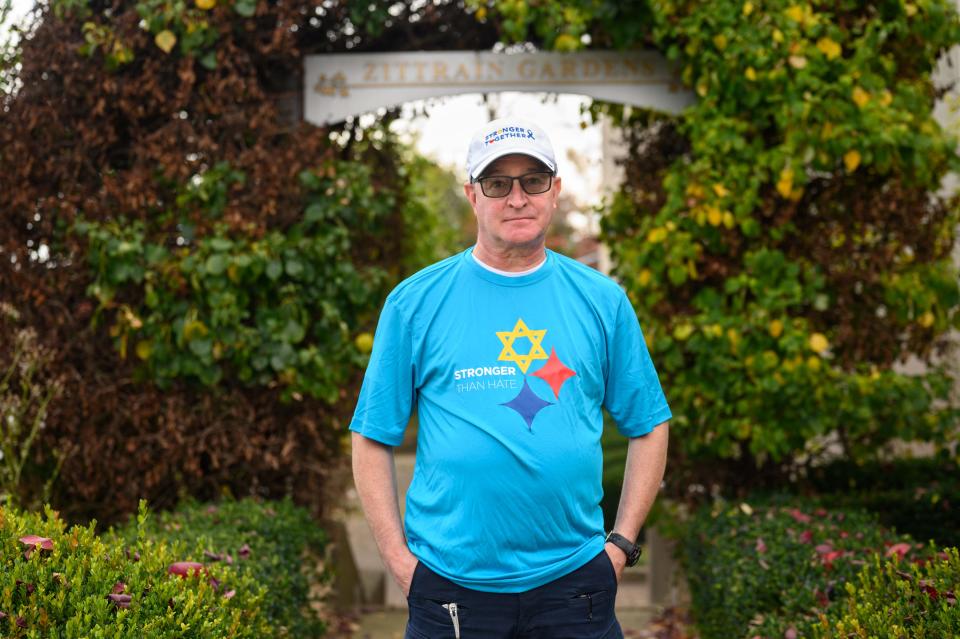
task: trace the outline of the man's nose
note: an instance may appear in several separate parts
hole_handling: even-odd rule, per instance
[[[521,186],[519,180],[514,179],[511,184],[511,189],[507,196],[507,202],[511,207],[520,208],[527,202],[527,195]]]

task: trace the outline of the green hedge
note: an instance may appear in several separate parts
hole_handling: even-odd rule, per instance
[[[835,637],[848,637],[884,639],[938,639],[960,636],[960,606],[957,601],[957,593],[960,589],[960,557],[956,548],[950,548],[928,561],[901,562],[897,557],[885,562],[877,555],[859,575],[856,583],[847,583],[846,588],[848,594],[841,609],[840,619],[828,620],[812,629],[814,639],[831,639]]]
[[[317,576],[315,554],[321,551],[326,540],[307,513],[288,502],[265,503],[248,500],[215,505],[185,504],[177,512],[150,517],[143,502],[136,518],[120,530],[97,536],[94,525],[69,527],[50,507],[41,515],[0,508],[0,636],[17,638],[62,637],[151,639],[309,637],[322,636],[324,628],[311,604],[310,585]]]
[[[744,637],[782,637],[791,626],[803,636],[819,619],[818,614],[830,612],[844,595],[844,584],[855,579],[862,565],[879,552],[887,552],[889,548],[914,553],[914,547],[908,538],[898,537],[879,527],[873,515],[855,511],[830,511],[805,505],[799,507],[773,501],[765,505],[731,504],[702,508],[691,518],[681,545],[681,556],[690,584],[694,615],[703,639],[734,639]]]
[[[315,606],[317,595],[310,588],[326,580],[319,567],[327,538],[308,513],[288,500],[267,502],[246,499],[240,501],[226,500],[216,504],[204,504],[191,501],[183,503],[173,512],[158,513],[139,526],[135,520],[117,532],[118,536],[129,541],[135,540],[141,529],[150,539],[176,546],[181,545],[189,549],[185,559],[215,565],[227,564],[240,575],[264,587],[267,594],[261,604],[261,613],[272,629],[272,636],[306,638],[321,636],[325,629]]]
[[[184,577],[169,573],[173,564],[189,559],[184,544],[173,545],[149,539],[144,528],[145,508],[138,517],[137,534],[131,543],[95,534],[94,525],[69,527],[49,507],[44,516],[6,509],[0,510],[0,636],[16,638],[175,638],[259,638],[273,635],[261,608],[268,591],[251,576],[242,574],[225,564],[209,564],[197,573]]]

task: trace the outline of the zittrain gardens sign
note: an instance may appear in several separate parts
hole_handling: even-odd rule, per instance
[[[583,94],[597,99],[676,113],[695,100],[693,95],[682,88],[675,72],[661,55],[655,52],[628,52],[594,51],[567,53],[544,52],[507,54],[490,52],[446,51],[364,54],[335,54],[306,56],[304,72],[304,119],[318,125],[342,121],[348,117],[417,100],[455,94],[512,91]]]

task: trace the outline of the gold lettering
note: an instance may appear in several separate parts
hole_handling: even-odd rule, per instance
[[[417,82],[424,82],[424,70],[426,66],[426,62],[414,62],[417,69]]]
[[[575,77],[576,70],[576,66],[574,60],[564,59],[561,64],[561,71],[563,79],[569,79]]]
[[[489,62],[487,66],[490,73],[497,78],[501,77],[503,73],[503,69],[501,63],[497,62]]]
[[[469,81],[469,72],[465,64],[460,64],[457,68],[456,72],[454,76],[454,80],[460,80]]]
[[[534,73],[533,62],[529,60],[525,60],[518,65],[518,73],[522,78],[527,79],[531,79]]]
[[[599,72],[599,63],[595,60],[584,60],[582,69],[584,78],[591,78],[596,77]]]
[[[403,62],[397,63],[397,67],[399,72],[399,78],[402,83],[406,80],[406,68],[409,63]]]
[[[375,65],[372,63],[366,63],[365,65],[364,82],[375,82]]]
[[[341,72],[339,72],[332,77],[332,86],[339,91],[341,97],[349,97],[349,90],[347,84],[346,76]]]
[[[543,78],[548,77],[552,79],[556,77],[552,66],[549,62],[545,62],[542,67],[540,75],[542,79]]]
[[[383,81],[385,82],[390,82],[389,63],[384,63],[383,65],[382,63],[383,73]]]
[[[614,76],[615,70],[613,61],[609,60],[604,60],[604,77],[607,78]]]
[[[446,63],[442,62],[436,62],[434,65],[434,69],[433,80],[435,81],[448,79],[447,74],[447,67]]]
[[[636,75],[639,73],[639,69],[637,65],[635,60],[627,58],[623,58],[622,63],[625,68],[626,68],[630,75]]]

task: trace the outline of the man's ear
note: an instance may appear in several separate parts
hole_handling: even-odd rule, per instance
[[[465,195],[470,203],[472,208],[475,210],[476,204],[476,184],[468,181],[463,184],[464,190]]]

